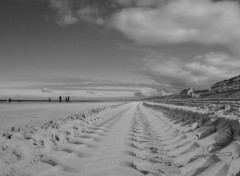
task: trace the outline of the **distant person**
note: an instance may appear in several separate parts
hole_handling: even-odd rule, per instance
[[[62,99],[61,95],[59,98],[59,103],[61,103]]]
[[[68,103],[70,103],[70,96],[68,96]]]
[[[67,98],[66,96],[65,101],[68,102],[68,97]]]
[[[49,104],[51,102],[51,98],[49,98],[48,102],[49,100]]]
[[[11,99],[10,97],[8,100],[9,104],[10,104],[12,100]]]

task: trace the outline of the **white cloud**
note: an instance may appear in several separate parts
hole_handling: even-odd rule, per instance
[[[53,92],[47,88],[43,88],[41,91],[42,92],[49,93]]]
[[[159,94],[156,89],[142,89],[144,90],[140,90],[140,93],[145,96],[155,96],[159,95]]]
[[[58,24],[65,25],[73,24],[82,21],[100,25],[109,24],[124,34],[129,38],[140,44],[148,44],[152,45],[167,44],[195,43],[206,45],[215,45],[219,48],[220,45],[234,49],[239,49],[240,43],[240,5],[235,1],[190,0],[109,0],[122,5],[123,10],[116,11],[116,6],[112,9],[98,8],[99,4],[95,6],[89,3],[83,6],[74,6],[72,2],[77,2],[73,0],[45,0],[50,2],[50,7],[56,10],[58,15]],[[163,94],[169,92],[181,89],[186,87],[201,88],[207,88],[216,81],[237,75],[240,68],[240,60],[225,53],[212,52],[197,56],[191,60],[182,59],[180,58],[159,56],[156,54],[150,54],[145,59],[144,68],[142,72],[161,85]],[[107,13],[101,13],[103,9],[107,11]],[[144,92],[136,90],[142,95]],[[110,17],[109,23],[105,22]],[[187,52],[185,49],[183,52]]]
[[[148,97],[155,96],[166,95],[164,91],[158,92],[158,90],[154,89],[149,89],[151,88],[147,89],[144,89],[137,91],[134,95],[138,97]]]
[[[199,56],[196,57],[197,60],[203,60],[206,64],[213,65],[223,68],[238,69],[239,69],[240,65],[240,60],[236,58],[230,56],[225,53],[218,53],[212,52],[205,55]]]
[[[17,81],[6,83],[2,82],[5,86],[0,87],[0,96],[3,98],[13,97],[14,98],[29,98],[33,99],[44,98],[57,98],[60,96],[65,96],[91,98],[104,97],[108,98],[125,97],[136,97],[135,92],[141,92],[141,95],[146,96],[155,95],[159,95],[158,90],[157,84],[141,84],[121,82],[102,80],[98,80],[84,79],[75,77],[71,78],[71,77],[67,78],[55,77],[50,77],[46,78],[34,79],[35,82],[32,82],[32,79],[26,80],[26,82],[15,82]]]
[[[172,93],[167,92],[163,90],[160,90],[159,93],[162,97],[163,96],[171,95]]]
[[[195,75],[201,75],[212,78],[224,79],[239,74],[240,64],[240,60],[234,57],[232,57],[224,53],[218,53],[212,52],[204,55],[196,56],[196,57],[194,61],[186,64],[185,68],[189,70]]]
[[[224,46],[224,48],[229,48],[237,52],[240,48],[240,7],[238,1],[223,1],[201,0],[171,0],[167,1],[159,0],[151,0],[147,1],[141,0],[128,0],[121,4],[126,6],[120,11],[114,14],[110,22],[111,26],[126,35],[125,36],[139,44],[155,45],[164,44],[171,44],[194,43],[209,46]],[[158,53],[151,53],[144,58],[144,67],[141,71],[150,78],[160,84],[160,89],[167,92],[176,91],[183,88],[192,87],[198,89],[205,88],[209,88],[215,81],[219,81],[239,74],[240,64],[239,59],[222,52],[211,52],[196,56],[192,59],[187,58],[165,57]],[[183,52],[188,52],[184,50]]]
[[[153,8],[140,8],[138,7],[126,8],[118,13],[116,13],[112,19],[111,23],[113,27],[125,34],[128,38],[132,39],[141,44],[176,44],[186,42],[192,42],[210,45],[213,44],[217,44],[234,47],[237,43],[240,44],[240,8],[238,3],[233,1],[227,1],[213,2],[209,0],[175,0]]]
[[[164,90],[168,92],[177,91],[180,89],[190,87],[198,89],[207,88],[211,85],[217,81],[231,77],[239,74],[240,66],[240,61],[236,58],[228,55],[224,53],[218,53],[213,52],[203,55],[196,56],[192,61],[186,61],[182,59],[176,58],[170,58],[155,54],[149,55],[144,59],[144,67],[141,71],[150,78],[159,83],[160,83],[160,89]]]

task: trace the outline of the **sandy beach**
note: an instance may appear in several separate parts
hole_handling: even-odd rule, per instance
[[[5,104],[7,103],[0,104],[0,129],[8,128],[10,127],[29,124],[36,123],[41,123],[46,122],[52,119],[65,117],[70,114],[77,114],[90,109],[109,105],[116,104],[117,103],[111,102],[107,103],[107,102],[102,103],[96,102],[94,103],[73,103],[69,104],[63,103],[25,103]]]
[[[0,176],[240,176],[240,30],[240,0],[40,0],[0,0],[0,134]]]
[[[29,124],[23,127],[14,127],[3,130],[0,140],[0,175],[33,176],[54,176],[67,175],[71,176],[124,175],[190,175],[209,175],[214,176],[227,175],[237,175],[240,171],[240,167],[238,166],[240,145],[239,140],[239,123],[225,118],[214,118],[203,114],[166,105],[153,103],[133,102],[131,103],[117,103],[87,110],[79,114],[69,115],[65,117],[51,120],[43,123]]]

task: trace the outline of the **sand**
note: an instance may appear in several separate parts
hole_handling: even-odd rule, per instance
[[[75,176],[79,175],[84,176],[114,175],[118,176],[140,176],[144,175],[159,176],[164,175],[169,176],[177,175],[188,176],[206,175],[219,176],[238,175],[240,172],[240,147],[239,126],[238,121],[234,121],[224,118],[214,116],[213,117],[177,107],[168,105],[137,102],[130,103],[121,103],[113,105],[108,105],[91,109],[79,114],[74,114],[42,123],[38,123],[21,127],[10,128],[2,133],[0,139],[0,175],[39,176]]]
[[[105,106],[116,104],[116,102],[102,103],[98,102],[94,103],[73,103],[67,104],[69,103],[22,103],[0,104],[0,129],[12,127],[22,125],[26,125],[27,123],[31,123],[30,124],[39,122],[41,123],[46,122],[52,119],[65,117],[70,114],[77,114],[90,109]]]
[[[152,109],[153,112],[159,114],[160,111],[168,120],[164,119],[164,124],[172,126],[166,130],[170,133],[170,129],[178,129],[177,133],[170,134],[169,139],[165,138],[165,132],[159,137],[164,139],[161,142],[164,149],[167,155],[180,171],[181,175],[211,175],[215,176],[236,175],[240,174],[240,165],[236,166],[240,156],[239,153],[240,148],[239,143],[239,134],[240,125],[238,121],[234,119],[225,117],[207,115],[203,113],[196,113],[195,108],[174,105],[166,104],[149,103],[144,105]],[[191,121],[191,123],[186,123],[187,121]]]

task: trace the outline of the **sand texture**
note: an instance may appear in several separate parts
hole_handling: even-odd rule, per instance
[[[134,102],[132,103],[123,103],[115,105],[110,105],[86,111],[80,114],[70,115],[64,118],[49,121],[40,125],[30,125],[23,127],[17,127],[6,130],[1,134],[0,141],[0,175],[3,176],[71,176],[124,176],[141,176],[145,175],[152,176],[173,176],[177,175],[188,176],[227,176],[238,175],[240,172],[240,151],[239,122],[223,118],[213,117],[198,113],[189,110],[149,103]]]

